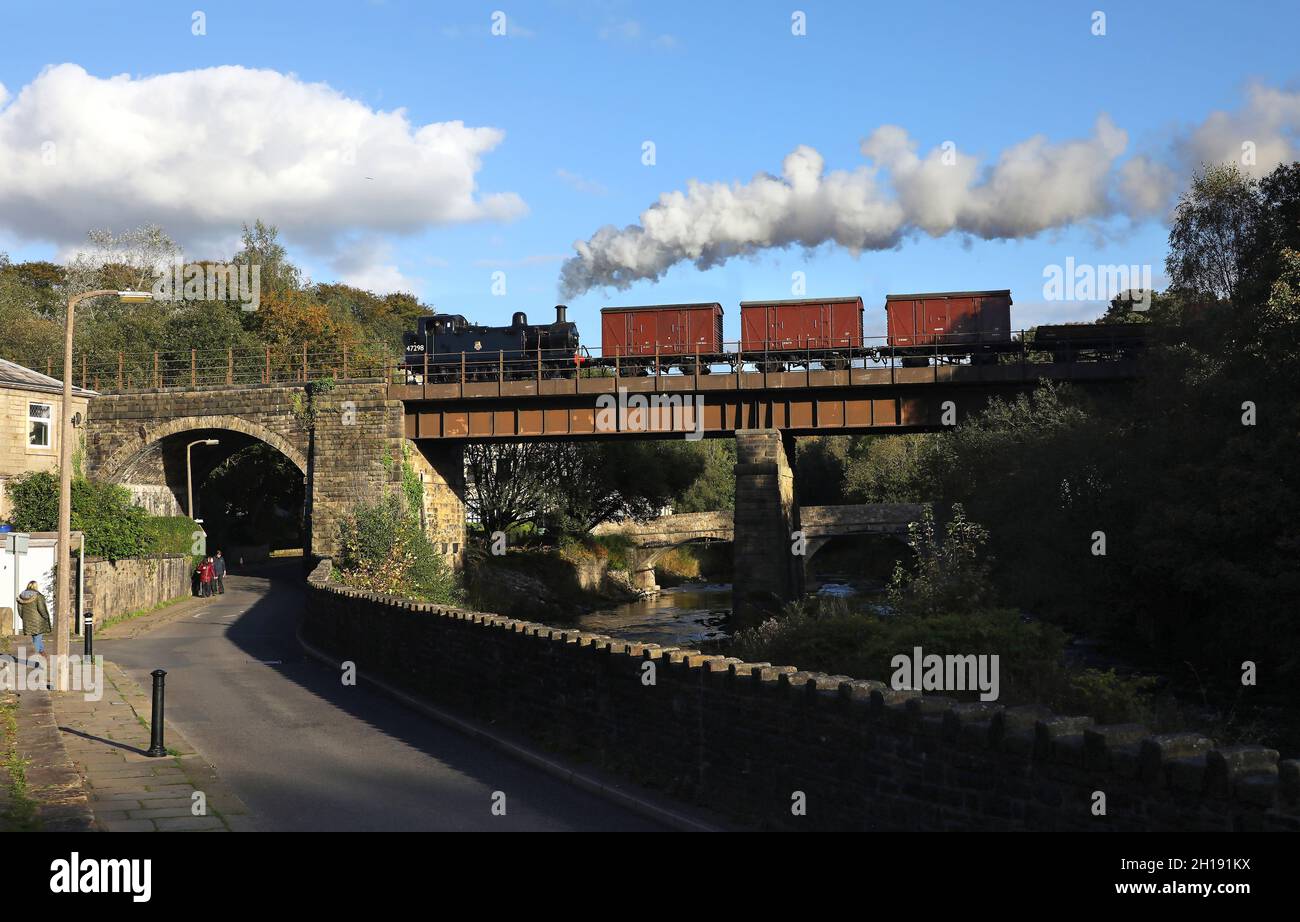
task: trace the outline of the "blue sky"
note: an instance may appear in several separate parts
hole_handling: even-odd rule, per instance
[[[1217,110],[1239,112],[1252,85],[1294,93],[1300,74],[1293,49],[1300,19],[1296,3],[1254,3],[1249,13],[1215,3],[836,3],[582,2],[408,3],[402,2],[245,3],[189,2],[3,4],[7,34],[0,79],[12,100],[48,67],[71,62],[99,80],[123,73],[143,77],[227,65],[269,69],[328,87],[372,110],[404,109],[412,126],[459,120],[505,133],[473,175],[479,194],[514,193],[527,213],[367,230],[375,262],[359,279],[403,279],[429,304],[491,323],[506,322],[514,309],[545,319],[556,301],[561,261],[603,225],[629,225],[664,192],[685,189],[689,180],[746,183],[760,171],[780,175],[783,158],[801,144],[817,149],[829,170],[855,170],[864,164],[861,141],[882,125],[899,125],[924,153],[948,140],[988,166],[1006,149],[1040,133],[1053,143],[1087,138],[1103,113],[1128,134],[1125,157],[1142,152],[1178,167],[1173,149]],[[867,302],[868,333],[882,331],[884,294],[898,291],[1012,288],[1020,323],[1090,318],[1102,304],[1042,301],[1043,268],[1071,257],[1081,263],[1163,265],[1167,229],[1160,217],[1115,213],[1010,240],[906,234],[898,247],[852,255],[840,246],[768,248],[703,271],[688,261],[675,263],[658,282],[638,281],[627,291],[594,290],[568,300],[590,343],[601,305],[716,300],[727,310],[727,337],[734,338],[742,299],[791,296],[791,272],[806,272],[808,295],[860,293]],[[292,252],[318,281],[337,278],[349,229],[340,227],[331,246],[285,233]],[[16,227],[0,213],[0,247],[15,259],[52,257],[69,242],[42,238],[39,222]],[[245,216],[283,224],[282,203]],[[1100,6],[1106,14],[1106,35],[1092,35],[1090,16]],[[806,12],[807,35],[791,35],[791,12]],[[490,34],[494,10],[506,13],[506,37]],[[191,12],[206,14],[206,35],[192,35]],[[492,272],[505,271],[507,295],[493,295]],[[642,144],[654,141],[655,165],[642,164]],[[211,190],[183,187],[181,194],[200,199]]]

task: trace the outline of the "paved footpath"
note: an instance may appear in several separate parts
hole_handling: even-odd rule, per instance
[[[86,831],[93,828],[94,819],[89,806],[83,780],[67,754],[53,712],[50,694],[46,691],[4,690],[0,692],[0,832],[19,831]],[[7,686],[11,689],[16,675],[11,661],[5,664]],[[0,652],[11,653],[8,638],[0,637]]]
[[[86,794],[98,828],[107,831],[250,831],[258,828],[248,809],[169,721],[165,725],[166,757],[149,758],[151,701],[148,695],[114,663],[104,662],[104,693],[100,701],[90,701],[77,692],[50,696],[67,753],[84,780]]]

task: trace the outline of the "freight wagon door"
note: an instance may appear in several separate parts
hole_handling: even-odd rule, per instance
[[[919,311],[923,316],[917,319],[921,322],[917,332],[922,334],[921,341],[927,345],[939,342],[949,330],[951,315],[951,306],[949,300],[944,298],[921,301]]]
[[[683,328],[686,332],[683,344],[687,353],[699,352],[706,353],[714,351],[712,346],[714,317],[712,310],[702,309],[683,311]]]
[[[654,355],[658,334],[658,311],[631,311],[628,315],[630,319],[631,331],[629,339],[629,353],[637,355]]]
[[[863,308],[859,302],[838,302],[830,304],[826,309],[824,327],[821,334],[824,339],[823,346],[829,348],[861,345],[862,321]]]
[[[795,346],[808,349],[820,348],[825,344],[824,340],[829,334],[831,328],[830,321],[830,316],[833,309],[831,305],[821,305],[818,309],[809,312],[807,327],[798,331]]]
[[[662,354],[681,354],[690,350],[686,348],[688,313],[684,310],[662,312],[659,329],[659,338],[660,350]]]

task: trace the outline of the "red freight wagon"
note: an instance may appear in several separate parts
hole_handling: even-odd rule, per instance
[[[704,303],[603,308],[601,312],[602,322],[602,357],[607,364],[616,357],[634,359],[629,365],[651,367],[657,354],[661,359],[691,357],[691,362],[663,361],[663,366],[678,365],[688,372],[694,370],[694,356],[699,355],[703,359],[701,371],[708,372],[708,360],[723,353],[722,327],[723,309],[719,303]]]
[[[912,353],[952,358],[979,353],[997,353],[1010,343],[1010,309],[1012,301],[1009,289],[988,291],[950,292],[886,295],[888,345],[895,354],[905,355]]]
[[[846,361],[848,348],[862,348],[863,304],[861,297],[741,302],[741,352],[752,354],[761,352],[797,363],[801,357],[806,363],[809,358],[828,366],[842,365]],[[844,354],[832,351],[844,348]]]

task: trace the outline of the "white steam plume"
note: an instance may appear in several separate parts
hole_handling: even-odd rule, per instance
[[[1256,87],[1248,92],[1248,104],[1235,113],[1216,113],[1170,140],[1170,151],[1159,160],[1143,154],[1118,163],[1128,144],[1127,134],[1102,114],[1089,137],[1056,143],[1037,135],[1007,149],[989,166],[947,144],[920,155],[915,141],[899,126],[880,126],[860,146],[867,163],[855,169],[826,171],[821,153],[800,145],[784,159],[781,177],[761,173],[747,183],[690,182],[685,191],[667,192],[641,214],[639,224],[602,227],[588,239],[575,242],[576,254],[561,267],[561,296],[570,297],[601,287],[624,289],[641,280],[658,280],[673,266],[688,261],[702,269],[771,248],[835,244],[855,253],[894,248],[910,235],[923,233],[937,238],[954,232],[984,239],[1025,239],[1046,231],[1123,215],[1135,220],[1165,214],[1186,177],[1200,163],[1240,157],[1248,140],[1256,161],[1244,167],[1257,176],[1300,152],[1300,94]]]

